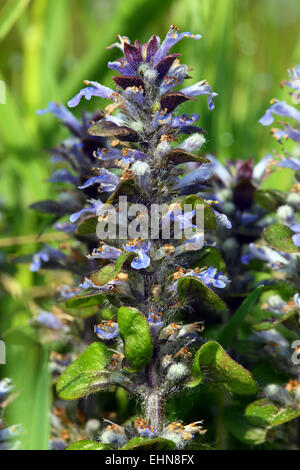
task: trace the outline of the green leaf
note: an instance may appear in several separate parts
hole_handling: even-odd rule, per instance
[[[192,371],[191,376],[186,386],[190,388],[198,386],[202,381],[203,377],[199,361],[201,353],[201,347],[197,352],[194,358],[192,367]]]
[[[270,224],[264,231],[264,239],[271,247],[283,252],[293,253],[300,252],[299,248],[293,243],[292,239],[293,233],[290,228],[284,225],[280,224]]]
[[[116,276],[115,269],[115,265],[113,264],[108,264],[99,270],[93,273],[91,277],[92,282],[98,286],[102,286],[106,284],[110,281]]]
[[[114,203],[119,197],[120,196],[124,195],[128,196],[132,196],[136,194],[137,192],[135,186],[135,184],[133,180],[129,179],[129,180],[122,181],[111,195],[105,203],[110,205]]]
[[[197,261],[193,266],[196,267],[211,266],[215,267],[218,271],[222,271],[224,273],[226,270],[226,265],[224,260],[218,249],[215,247],[210,246],[208,247],[203,247],[200,252],[198,256]]]
[[[253,325],[252,326],[255,331],[264,331],[269,330],[274,328],[280,324],[288,320],[296,314],[296,310],[292,310],[279,317],[272,317],[259,323],[257,323]]]
[[[121,450],[173,450],[176,446],[174,442],[163,438],[159,438],[149,439],[140,437],[136,437],[132,439],[129,442],[121,448]]]
[[[78,227],[77,228],[76,234],[79,235],[83,235],[96,234],[96,230],[98,222],[98,218],[93,216],[92,217],[88,217],[80,223]]]
[[[73,443],[64,449],[67,450],[110,450],[112,447],[106,444],[102,444],[98,442],[90,440],[85,439]]]
[[[272,212],[276,211],[277,208],[281,205],[285,204],[286,198],[285,194],[283,192],[276,190],[272,189],[266,190],[260,190],[262,189],[255,191],[254,199],[256,203],[257,203],[266,210]]]
[[[275,186],[277,190],[284,191],[289,191],[293,185],[294,179],[294,170],[286,168],[276,168],[271,174],[264,179],[260,186],[260,189],[274,189]]]
[[[179,149],[172,149],[166,156],[167,161],[174,163],[176,165],[191,162],[196,162],[201,164],[206,163],[210,163],[210,160],[205,157],[195,155],[183,150]]]
[[[98,390],[100,390],[108,386],[107,375],[102,373],[110,358],[111,354],[103,343],[95,342],[90,345],[71,365],[69,365],[60,377],[57,383],[57,392],[62,399],[71,400],[83,397]]]
[[[251,292],[248,296],[242,303],[231,318],[227,324],[220,333],[219,340],[223,347],[226,348],[229,346],[234,338],[237,331],[243,323],[247,314],[251,312],[251,310],[257,301],[264,288],[263,284],[262,286],[257,287],[253,292]]]
[[[0,40],[2,40],[8,33],[14,25],[30,2],[30,0],[11,0],[6,2],[6,5],[1,9],[0,14]]]
[[[120,256],[116,262],[115,267],[115,273],[117,274],[120,272],[124,265],[129,264],[136,256],[137,258],[137,254],[133,252],[126,252]]]
[[[234,361],[224,350],[221,345],[214,341],[208,341],[199,349],[198,354],[199,367],[202,371],[206,371],[204,376],[208,378],[211,385],[221,390],[239,394],[253,394],[257,392],[257,385],[251,374],[239,364]]]
[[[260,399],[250,404],[246,409],[245,413],[250,422],[255,425],[272,427],[277,426],[284,423],[292,420],[300,416],[300,409],[287,409],[283,408],[271,401],[267,399]]]
[[[263,443],[266,439],[267,430],[261,427],[255,426],[249,423],[247,419],[244,415],[242,409],[236,406],[230,406],[224,410],[224,420],[228,429],[233,435],[236,438],[242,442],[248,445],[258,445]]]
[[[130,307],[121,307],[118,312],[118,323],[121,336],[124,340],[125,352],[125,356],[131,367],[136,371],[143,369],[147,364],[151,358],[153,350],[153,348],[151,336],[146,318],[137,309]]]
[[[220,297],[200,280],[198,278],[191,276],[186,276],[179,279],[177,285],[177,291],[182,305],[187,297],[194,295],[198,297],[208,305],[213,307],[218,310],[225,310],[227,309],[226,305]]]
[[[102,305],[106,300],[108,298],[101,293],[87,293],[85,294],[77,295],[73,297],[66,300],[65,304],[67,308],[84,308],[93,306],[98,305]]]
[[[183,200],[182,204],[182,208],[184,208],[184,205],[191,204],[194,210],[195,209],[197,205],[203,205],[204,207],[204,228],[207,230],[215,230],[217,226],[216,219],[215,215],[212,208],[209,203],[205,200],[201,198],[196,195],[189,195]]]

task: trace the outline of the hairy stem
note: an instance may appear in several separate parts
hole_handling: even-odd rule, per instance
[[[148,392],[146,400],[146,420],[153,426],[158,434],[162,429],[164,418],[164,409],[163,400],[160,388],[159,377],[157,371],[156,364],[156,360],[155,360],[157,352],[155,350],[151,361],[147,367],[146,374],[148,386]]]

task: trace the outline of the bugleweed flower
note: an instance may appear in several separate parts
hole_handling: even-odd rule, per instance
[[[66,305],[77,308],[109,304],[113,312],[110,319],[105,319],[93,328],[100,341],[92,343],[62,375],[57,384],[58,395],[64,399],[79,398],[112,385],[121,386],[141,400],[143,416],[131,427],[110,423],[101,435],[101,443],[116,448],[130,445],[130,437],[142,439],[164,439],[168,448],[182,448],[198,434],[204,434],[200,421],[186,426],[178,422],[168,424],[164,414],[165,402],[172,394],[197,385],[203,380],[196,348],[206,346],[199,338],[204,327],[200,314],[206,310],[223,310],[227,307],[216,292],[230,284],[223,265],[220,269],[219,256],[210,257],[208,266],[198,256],[206,253],[203,230],[230,229],[231,223],[227,216],[213,207],[215,201],[200,196],[199,191],[206,187],[215,170],[215,164],[210,159],[196,154],[204,144],[203,129],[195,125],[199,120],[199,114],[179,114],[176,109],[183,103],[207,95],[209,111],[214,109],[213,99],[216,95],[204,79],[177,90],[192,70],[179,61],[179,54],[169,53],[170,49],[183,38],[201,39],[199,34],[181,33],[172,25],[163,42],[155,35],[143,46],[137,40],[133,45],[125,35],[115,45],[124,55],[107,66],[121,74],[113,77],[115,88],[110,88],[86,79],[85,85],[67,104],[74,109],[83,100],[102,99],[109,101],[104,111],[84,118],[80,126],[65,109],[51,104],[48,109],[61,119],[76,136],[75,143],[66,143],[55,151],[55,162],[61,166],[61,159],[71,167],[73,178],[66,172],[54,173],[53,181],[71,185],[72,189],[61,197],[57,210],[59,218],[66,215],[75,228],[73,235],[77,242],[68,252],[64,265],[75,273],[81,292],[67,299]],[[152,210],[151,204],[164,207],[153,237],[137,231]],[[114,214],[115,228],[120,230],[115,237],[99,237],[99,223],[108,222]],[[134,214],[122,213],[121,197],[126,196],[129,209],[135,204],[143,207]],[[249,373],[243,384],[243,393],[255,393],[256,385]],[[204,207],[204,227],[197,227],[196,207]],[[206,345],[213,348],[216,362],[225,352],[217,342]],[[119,233],[129,223],[137,228],[135,236]],[[184,319],[187,306],[192,313],[198,308],[197,321]],[[78,374],[86,374],[87,380],[77,380]],[[176,226],[185,232],[178,239]],[[234,362],[226,355],[229,369]],[[183,211],[185,203],[192,205],[188,211]]]

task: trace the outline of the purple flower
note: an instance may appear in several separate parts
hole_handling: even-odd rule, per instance
[[[54,260],[65,260],[66,256],[60,251],[49,246],[45,245],[45,248],[40,251],[33,256],[33,260],[29,270],[32,272],[38,272],[41,268],[43,263],[47,263],[53,259]]]
[[[300,224],[298,224],[290,227],[293,232],[296,232],[296,234],[292,236],[292,239],[295,245],[299,247],[300,247]]]
[[[94,330],[99,339],[106,340],[113,340],[119,337],[120,333],[119,331],[118,324],[117,323],[110,320],[106,321],[104,321],[97,325],[95,325]]]
[[[37,114],[40,115],[50,113],[62,121],[65,125],[69,126],[70,129],[75,131],[75,133],[80,134],[81,132],[81,124],[75,116],[64,106],[60,104],[54,102],[50,102],[47,109],[37,111]]]
[[[2,378],[4,379],[0,380],[0,402],[2,398],[3,398],[13,390],[13,384],[11,379],[9,378]]]
[[[52,175],[48,181],[52,183],[68,183],[76,185],[78,184],[78,177],[69,172],[68,170],[64,169],[60,169],[56,171],[55,171]]]
[[[115,174],[104,169],[100,169],[99,172],[98,176],[93,177],[86,181],[83,185],[79,186],[79,189],[85,189],[95,184],[99,184],[101,188],[104,192],[113,192],[116,188],[120,181],[120,178],[116,175]]]
[[[149,241],[147,245],[144,240],[137,239],[130,242],[126,245],[124,246],[124,250],[128,252],[133,252],[137,254],[138,256],[133,259],[131,263],[131,267],[135,269],[144,269],[148,267],[150,263],[150,259],[148,255],[146,253],[149,251],[151,244]]]
[[[75,232],[77,228],[75,224],[66,222],[57,222],[53,227],[54,229],[65,233],[73,233]]]
[[[184,276],[191,276],[198,277],[203,283],[209,287],[212,285],[213,287],[218,288],[224,288],[228,285],[229,281],[227,277],[220,272],[218,273],[216,268],[214,268],[211,266],[207,269],[197,269],[192,271],[188,271]]]
[[[94,259],[108,259],[115,260],[119,258],[119,257],[122,253],[122,251],[114,247],[110,246],[106,244],[102,244],[99,248],[95,248],[90,256],[89,254],[87,258]]]
[[[280,167],[288,168],[292,169],[296,171],[300,170],[300,160],[299,160],[295,158],[288,158],[279,162],[278,165]]]
[[[49,329],[57,331],[63,328],[63,326],[60,320],[53,314],[49,312],[45,311],[41,311],[38,316],[37,315],[34,319],[35,323],[37,323]]]
[[[214,107],[213,98],[217,96],[218,96],[218,94],[214,92],[211,91],[211,88],[208,83],[204,80],[203,80],[181,90],[181,92],[188,96],[192,97],[204,95],[208,95],[208,106],[211,112],[213,110],[215,106]]]
[[[81,210],[75,213],[71,214],[70,218],[70,222],[73,223],[74,223],[84,214],[88,213],[92,214],[96,214],[98,209],[103,206],[103,205],[102,201],[93,199],[88,200],[88,201],[91,205],[91,207],[81,209]]]
[[[222,227],[224,227],[231,230],[232,226],[231,222],[225,214],[222,214],[217,211],[214,208],[213,210],[216,217],[217,223]]]
[[[91,85],[81,90],[80,91],[75,97],[68,102],[68,106],[71,107],[76,107],[79,103],[80,102],[82,97],[85,97],[86,100],[91,100],[91,97],[94,96],[111,100],[115,99],[113,98],[118,95],[116,92],[111,89],[96,82],[89,81],[85,81],[86,84]]]
[[[259,121],[262,125],[267,126],[273,123],[274,119],[273,114],[282,116],[292,118],[300,122],[300,112],[295,109],[295,108],[291,106],[286,104],[285,102],[275,101],[275,103],[267,110],[265,114]]]
[[[200,33],[195,35],[189,32],[179,33],[174,25],[171,25],[170,29],[160,47],[156,53],[153,58],[153,65],[155,66],[163,59],[164,59],[171,48],[185,37],[190,38],[197,40],[199,40],[201,37]]]

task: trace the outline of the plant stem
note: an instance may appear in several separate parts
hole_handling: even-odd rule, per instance
[[[146,420],[153,426],[157,433],[161,431],[163,423],[164,412],[164,408],[163,401],[159,385],[159,378],[156,367],[156,362],[155,358],[158,351],[154,351],[153,357],[151,361],[147,367],[146,373],[148,386],[148,392],[146,404]]]

